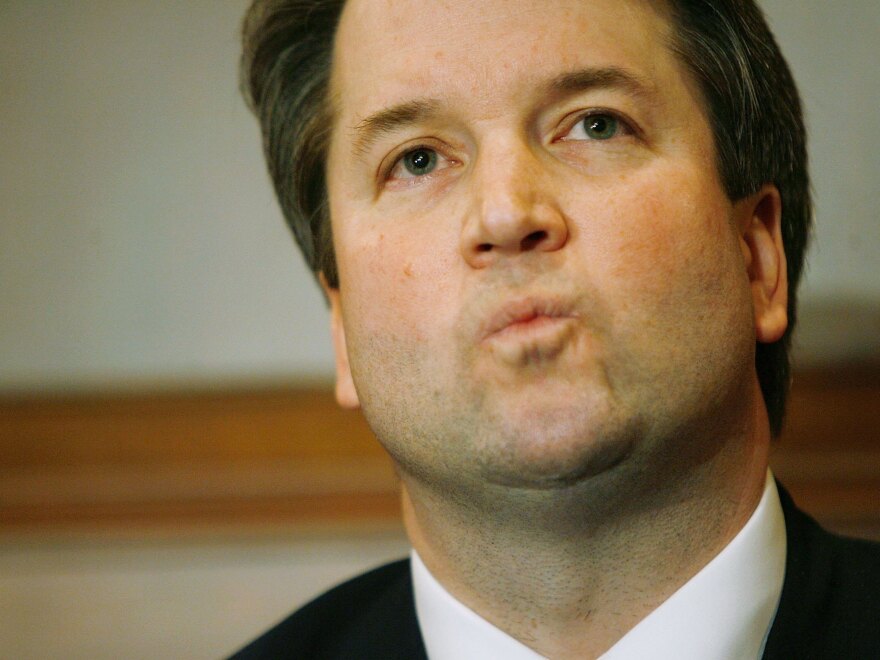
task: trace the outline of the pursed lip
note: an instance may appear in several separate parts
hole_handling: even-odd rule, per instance
[[[575,318],[570,305],[558,299],[539,297],[527,297],[507,302],[496,311],[488,316],[486,320],[480,327],[479,340],[483,341],[505,335],[519,327],[524,329],[536,327],[549,321]]]

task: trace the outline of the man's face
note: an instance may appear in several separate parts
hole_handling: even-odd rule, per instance
[[[407,473],[438,483],[483,483],[544,488],[600,473],[635,452],[679,451],[670,439],[691,437],[698,427],[710,437],[720,410],[730,410],[753,382],[754,319],[742,232],[753,209],[729,202],[718,179],[711,131],[695,86],[668,47],[671,27],[662,13],[640,0],[451,0],[429,4],[412,0],[348,0],[337,36],[332,83],[337,113],[328,160],[328,189],[341,288],[333,295],[341,398],[351,404],[358,399],[377,436]]]

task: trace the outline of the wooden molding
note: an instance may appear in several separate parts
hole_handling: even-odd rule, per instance
[[[282,388],[250,391],[54,396],[0,399],[0,534],[101,532],[123,534],[148,530],[181,533],[212,529],[279,530],[399,525],[397,485],[392,466],[359,413],[339,411],[329,390]],[[834,529],[880,539],[880,368],[835,368],[799,373],[791,396],[787,429],[771,457],[774,470],[803,507]]]
[[[880,365],[855,366],[815,369],[796,374],[791,393],[785,430],[771,454],[771,465],[776,475],[788,488],[797,503],[829,528],[848,534],[880,539]]]

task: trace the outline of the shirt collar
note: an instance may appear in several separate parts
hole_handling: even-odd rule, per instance
[[[654,660],[697,658],[704,660],[754,659],[760,657],[776,611],[784,577],[786,549],[785,523],[775,483],[768,469],[764,492],[756,509],[746,524],[725,548],[667,600],[634,627],[602,656],[602,660],[619,660],[650,657]],[[431,574],[413,549],[411,561],[417,616],[429,658],[433,660],[473,660],[498,657],[513,660],[540,660],[541,656],[478,615],[452,596]]]

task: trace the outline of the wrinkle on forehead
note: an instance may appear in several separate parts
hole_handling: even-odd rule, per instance
[[[469,101],[497,97],[499,70],[508,74],[537,73],[540,66],[554,65],[562,69],[575,69],[591,42],[601,41],[605,52],[612,48],[624,55],[631,49],[650,41],[665,48],[669,29],[668,12],[658,10],[661,3],[639,0],[451,0],[429,4],[412,0],[347,0],[338,29],[331,86],[336,107],[356,111],[362,117],[386,105],[407,102],[413,89],[431,90],[439,88]],[[585,8],[594,11],[613,12],[620,17],[614,23],[636,34],[641,31],[638,39],[619,40],[616,29],[600,32],[601,20],[587,26],[595,31],[582,36],[571,26],[582,21]],[[476,58],[464,68],[460,53],[493,47],[498,52],[495,58]],[[544,55],[548,42],[565,42],[561,58],[552,62]],[[420,58],[425,66],[412,67],[415,58]],[[364,81],[375,81],[381,84],[364,85]],[[647,14],[644,8],[658,8]]]

